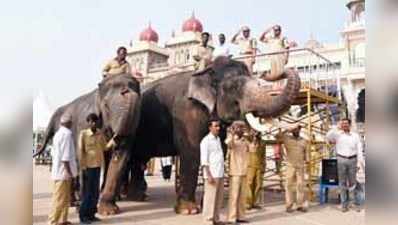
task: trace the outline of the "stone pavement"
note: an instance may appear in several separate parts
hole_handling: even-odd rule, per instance
[[[173,181],[168,183],[162,180],[159,173],[147,178],[149,187],[148,192],[150,197],[148,202],[135,202],[123,201],[118,203],[122,213],[117,215],[106,217],[97,216],[103,220],[93,224],[143,225],[202,225],[203,223],[201,215],[189,216],[176,215],[173,210],[175,198],[174,185]],[[365,213],[363,210],[359,213],[352,210],[344,214],[340,212],[336,203],[332,203],[321,206],[317,203],[311,203],[308,213],[302,213],[296,212],[289,214],[284,211],[283,197],[281,193],[266,193],[265,201],[266,203],[264,208],[260,210],[252,210],[248,211],[247,219],[250,220],[250,225],[345,225],[361,225],[365,224]],[[50,173],[47,166],[33,166],[33,223],[39,225],[47,224],[47,218],[51,205],[51,186]],[[74,208],[70,208],[69,220],[75,224],[79,224],[78,217]],[[226,212],[226,208],[223,208],[222,220]],[[198,195],[202,189],[203,188],[199,188]]]

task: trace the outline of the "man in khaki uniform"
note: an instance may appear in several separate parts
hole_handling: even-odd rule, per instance
[[[193,59],[195,60],[195,64],[194,66],[196,70],[202,70],[206,68],[211,62],[213,56],[212,55],[213,49],[208,45],[209,37],[210,39],[210,34],[207,32],[203,32],[201,35],[201,41],[200,45],[197,46],[193,55]]]
[[[79,218],[82,223],[88,223],[100,220],[95,215],[97,211],[97,205],[99,197],[100,177],[101,168],[104,162],[103,152],[109,150],[114,144],[113,138],[108,144],[103,133],[98,128],[99,117],[94,113],[90,113],[86,118],[89,128],[81,131],[79,136],[78,147],[80,168],[82,169],[83,179],[83,190],[82,203],[79,210]]]
[[[246,208],[249,209],[253,208],[260,209],[261,207],[257,204],[259,195],[262,187],[264,173],[265,171],[265,145],[261,138],[261,133],[257,132],[252,129],[251,132],[251,138],[249,146],[249,158],[247,178],[247,185],[248,185],[247,189]]]
[[[274,25],[266,30],[260,37],[260,41],[269,44],[269,52],[278,52],[287,50],[291,47],[295,47],[297,45],[293,42],[289,43],[286,37],[282,36],[281,25]],[[285,53],[277,54],[270,56],[271,66],[271,72],[268,74],[266,74],[267,78],[274,80],[276,79],[283,73],[284,67],[288,62],[289,52]],[[271,31],[273,31],[273,35],[269,35]]]
[[[297,193],[297,200],[296,202],[297,206],[297,210],[302,212],[306,212],[307,210],[304,206],[304,175],[305,165],[308,161],[309,144],[306,140],[300,137],[300,132],[301,126],[297,124],[276,135],[277,140],[282,142],[284,145],[286,150],[285,154],[287,163],[286,180],[286,212],[293,213],[294,194],[295,190]],[[285,133],[289,131],[293,134],[292,135],[288,135]]]
[[[244,218],[245,214],[246,188],[247,186],[246,181],[246,177],[248,165],[248,159],[249,143],[247,139],[243,136],[246,125],[244,121],[235,121],[229,130],[228,136],[225,142],[228,146],[229,164],[229,174],[230,178],[229,187],[229,196],[227,220],[229,224],[248,222]]]
[[[149,176],[153,176],[154,174],[155,168],[156,158],[151,158],[147,163],[146,168],[147,172],[146,175]]]
[[[255,62],[255,57],[256,51],[255,53],[256,47],[256,41],[255,39],[250,37],[250,28],[246,26],[243,26],[232,38],[231,42],[239,46],[240,52],[239,51],[240,56],[244,57],[243,62],[245,63],[249,70],[250,75],[252,75],[253,71],[253,66]],[[241,33],[242,35],[243,36],[239,37],[238,37]]]
[[[126,60],[127,53],[127,49],[124,47],[119,47],[117,50],[117,56],[113,59],[112,59],[107,63],[103,69],[103,78],[105,78],[116,75],[123,74],[129,74],[131,73],[131,69],[130,65]]]

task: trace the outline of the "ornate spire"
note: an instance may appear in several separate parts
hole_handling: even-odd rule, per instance
[[[149,20],[148,25],[148,27],[141,32],[139,38],[140,41],[146,41],[153,42],[157,43],[159,39],[159,37],[157,33],[151,26],[151,22]]]
[[[195,14],[193,10],[190,18],[183,23],[182,30],[184,32],[190,31],[191,32],[201,32],[203,31],[203,27],[201,22],[195,17]]]

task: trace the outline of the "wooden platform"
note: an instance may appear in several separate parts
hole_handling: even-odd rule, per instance
[[[316,90],[312,88],[301,88],[300,91],[299,95],[296,99],[296,101],[292,104],[295,105],[307,105],[308,103],[308,96],[310,96],[310,100],[311,104],[327,104],[325,103],[332,104],[341,104],[342,102],[336,97],[331,96],[326,94],[326,93]],[[272,95],[278,95],[282,92],[280,91],[275,91],[270,94]]]

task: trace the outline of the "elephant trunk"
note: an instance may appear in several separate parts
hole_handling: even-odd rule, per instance
[[[135,111],[134,108],[134,102],[136,102],[138,98],[137,94],[133,92],[127,92],[123,93],[122,91],[122,96],[118,98],[118,103],[117,105],[118,109],[116,109],[118,116],[115,118],[113,128],[114,134],[117,136],[128,136],[130,132],[131,125],[133,121]]]
[[[243,112],[253,112],[256,116],[265,117],[276,117],[287,111],[294,102],[299,93],[300,87],[300,79],[297,72],[291,69],[287,69],[281,77],[282,78],[286,77],[288,79],[287,84],[281,94],[276,96],[272,96],[272,92],[271,88],[264,87],[259,80],[254,80],[250,81],[246,84],[244,96],[246,98],[243,105]]]

